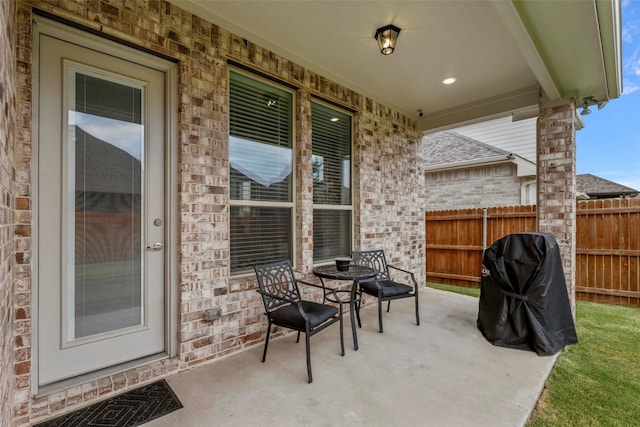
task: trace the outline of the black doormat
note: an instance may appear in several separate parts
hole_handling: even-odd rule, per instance
[[[135,389],[70,413],[35,425],[34,427],[89,427],[93,426],[108,427],[128,427],[137,426],[172,412],[183,407],[176,395],[164,379],[151,384]]]

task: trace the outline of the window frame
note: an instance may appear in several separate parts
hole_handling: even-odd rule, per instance
[[[229,253],[230,258],[229,271],[231,277],[237,277],[255,274],[252,270],[244,269],[237,271],[232,271],[231,260],[231,208],[236,207],[253,207],[283,209],[289,209],[291,213],[289,224],[289,249],[292,265],[296,266],[296,253],[295,249],[296,241],[296,217],[297,213],[296,204],[296,190],[297,186],[296,177],[296,154],[297,138],[296,131],[297,117],[296,113],[297,97],[297,91],[284,83],[264,77],[257,73],[245,70],[235,66],[228,66],[228,88],[229,98],[228,105],[229,111],[227,123],[228,129],[228,147],[230,152],[231,136],[232,136],[231,127],[231,79],[232,73],[234,73],[286,92],[291,93],[291,120],[290,124],[291,134],[291,149],[292,153],[291,168],[290,201],[285,202],[278,201],[241,200],[232,198],[231,184],[231,163],[229,155],[229,166],[228,170],[229,182]]]
[[[349,117],[350,121],[350,139],[349,144],[350,154],[349,177],[350,199],[350,204],[335,204],[317,203],[313,202],[313,193],[312,196],[312,209],[315,214],[315,210],[336,211],[350,211],[349,220],[350,218],[350,229],[348,254],[336,255],[329,258],[319,259],[315,258],[315,222],[312,215],[311,221],[314,226],[314,240],[313,265],[320,265],[333,261],[335,257],[350,256],[353,249],[354,241],[354,199],[354,159],[354,120],[355,116],[354,112],[317,97],[312,97],[311,104],[315,103],[323,107],[334,110]],[[312,154],[313,159],[313,133],[311,136]],[[313,123],[313,113],[311,113],[311,123]],[[311,112],[314,109],[310,108]]]

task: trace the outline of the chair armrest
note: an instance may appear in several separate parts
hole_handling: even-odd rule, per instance
[[[316,284],[309,282],[303,280],[297,279],[297,282],[300,283],[310,286],[322,289],[325,289],[324,286],[317,284]]]
[[[302,280],[298,279],[297,282],[323,290],[326,299],[326,295],[327,291],[329,291],[337,301],[341,301],[335,289],[326,287],[324,285],[322,281],[321,283],[323,284],[316,284]]]
[[[410,275],[411,279],[414,284],[414,286],[416,289],[417,291],[418,286],[414,273],[410,271],[391,265],[387,265],[388,267],[393,269],[407,274]]]
[[[296,282],[299,283],[321,289],[325,290],[325,288],[323,285],[317,284],[312,283],[301,279],[297,279],[296,277]],[[302,272],[295,270],[294,269],[294,273],[304,274]]]

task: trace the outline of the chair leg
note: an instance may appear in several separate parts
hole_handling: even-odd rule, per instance
[[[311,364],[310,353],[310,338],[308,333],[305,334],[306,350],[306,358],[308,377],[308,383],[310,383],[313,381],[312,376]]]
[[[419,310],[419,305],[418,294],[416,291],[415,300],[416,319],[417,326],[418,325],[420,325]]]
[[[390,306],[391,300],[389,300],[388,303],[387,312],[391,311],[390,310]]]
[[[267,332],[263,354],[262,361],[264,363],[266,359],[267,350],[268,346],[271,328],[271,322],[269,322]]]
[[[301,332],[299,330],[297,333],[296,343],[299,343],[300,337]]]
[[[362,326],[361,323],[360,314],[360,310],[362,298],[362,295],[360,295],[359,299],[356,304],[356,315],[358,323],[359,328],[363,327]]]
[[[380,298],[378,298],[378,309],[379,327],[379,332],[382,333],[383,333],[382,311],[382,302]]]
[[[349,306],[350,314],[350,318],[352,333],[353,340],[354,346],[354,350],[358,351],[357,330],[355,326],[355,322],[354,315],[356,315],[357,311],[357,307],[353,307],[358,303],[350,303]],[[357,315],[358,317],[358,322],[359,320],[359,315]],[[356,311],[356,313],[353,312]]]

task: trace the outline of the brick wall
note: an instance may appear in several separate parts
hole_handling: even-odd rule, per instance
[[[18,220],[19,279],[15,299],[25,316],[15,328],[25,358],[16,373],[14,423],[21,424],[55,415],[152,379],[242,350],[263,341],[266,325],[253,276],[229,277],[229,218],[227,104],[227,82],[228,60],[297,87],[296,158],[296,268],[309,272],[312,268],[312,191],[310,142],[310,104],[312,95],[324,98],[354,111],[354,200],[355,248],[383,247],[387,252],[391,262],[416,271],[419,281],[424,281],[424,179],[416,164],[419,137],[414,121],[229,32],[163,1],[141,0],[135,2],[57,1],[23,0],[17,2],[18,80],[19,106],[16,161],[17,186],[25,210]],[[30,223],[31,116],[31,56],[32,6],[172,58],[179,60],[179,165],[178,212],[179,218],[179,348],[177,357],[47,395],[32,398],[29,352],[31,348]],[[212,322],[202,321],[204,310],[214,306],[222,307],[222,318]]]
[[[354,247],[365,249],[380,248],[384,249],[389,263],[402,265],[416,273],[416,278],[419,283],[424,282],[424,243],[424,176],[418,166],[420,139],[413,129],[412,121],[379,104],[363,98],[358,110],[362,112],[356,119],[355,127],[358,140],[354,152],[355,213],[356,231]]]
[[[11,370],[14,375],[14,397],[11,417],[13,423],[17,425],[25,423],[28,419],[29,411],[31,358],[32,354],[31,335],[31,219],[31,132],[31,32],[30,13],[26,13],[18,2],[10,2],[16,5],[15,45],[14,60],[16,75],[15,85],[17,109],[15,119],[15,157],[14,161],[15,177],[15,190],[14,197],[16,210],[14,218],[15,260],[13,279],[13,308],[16,314],[13,327],[14,339],[14,365]]]
[[[13,401],[14,389],[14,378],[13,373],[14,365],[13,324],[16,313],[13,309],[14,298],[12,280],[15,255],[14,246],[13,208],[14,192],[14,151],[16,106],[15,101],[15,3],[4,1],[0,3],[0,403],[0,426],[10,425],[12,405],[7,403]]]
[[[541,109],[537,124],[538,152],[537,164],[538,174],[538,194],[537,209],[538,231],[553,233],[558,243],[563,265],[572,311],[575,316],[576,211],[576,140],[574,124],[575,120],[575,106],[570,104],[554,108]]]
[[[425,177],[425,188],[426,198],[425,210],[429,211],[468,208],[504,206],[515,206],[521,204],[521,185],[524,179],[517,176],[517,165],[509,164],[480,167],[469,169],[427,173]]]

